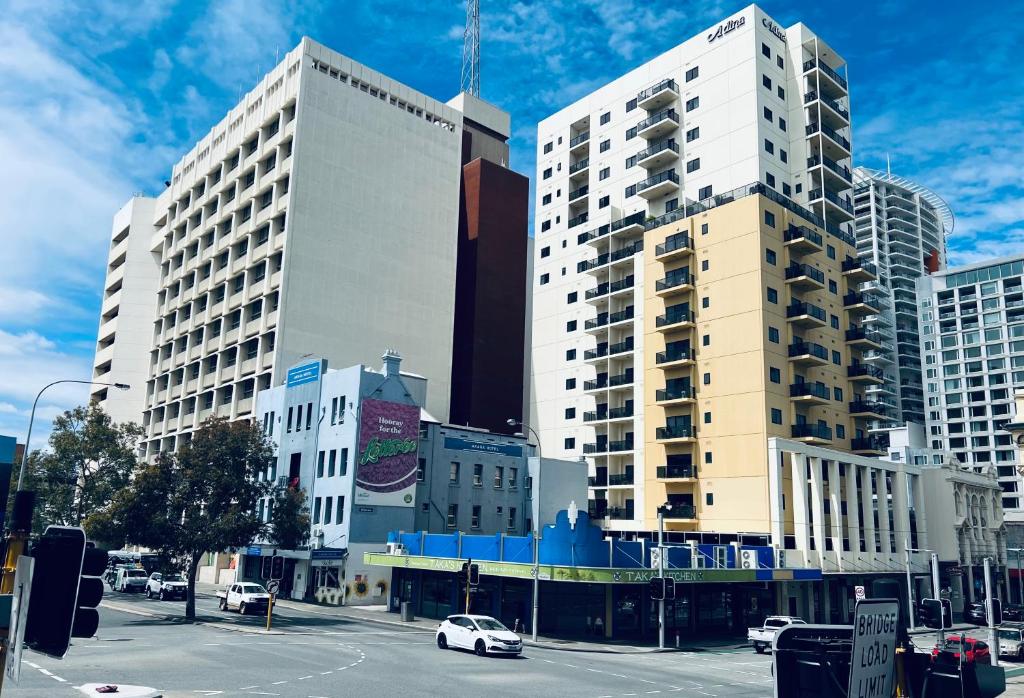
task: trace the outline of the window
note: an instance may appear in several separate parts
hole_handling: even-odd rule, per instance
[[[768,264],[775,265],[777,264],[777,255],[775,251],[771,249],[766,249],[765,251],[766,257],[766,261]]]
[[[713,461],[713,456],[712,452],[709,451],[704,453],[704,462],[707,464],[711,464]]]
[[[766,75],[762,75],[762,82],[763,86],[770,90],[772,87],[772,82],[770,78]]]
[[[712,506],[714,502],[713,493],[708,492],[710,493],[706,493],[706,505],[708,506]]]
[[[540,282],[539,280],[540,285],[545,285],[549,283],[550,277],[549,273],[545,273],[540,276]]]
[[[553,142],[548,142],[544,145],[543,150],[544,154],[547,154],[553,151]]]
[[[510,467],[509,472],[508,484],[509,488],[513,489],[517,488],[518,484],[518,468]]]
[[[691,160],[686,163],[686,172],[689,173],[696,171],[700,168],[700,158],[696,158]]]
[[[774,115],[771,109],[766,106],[763,109],[763,116],[766,120],[770,122],[774,122]]]
[[[566,332],[574,332],[577,328],[577,320],[573,320],[566,323]]]
[[[546,168],[543,172],[543,179],[549,179],[552,175],[552,168],[548,167],[550,168]]]
[[[761,46],[762,53],[764,56],[770,58],[771,56],[771,51],[769,47],[769,46],[764,43],[762,43],[762,48]]]
[[[787,125],[786,121],[783,117],[779,117],[778,121],[779,123],[779,127],[782,131],[786,131],[787,129]]]
[[[610,198],[609,194],[599,198],[598,203],[598,207],[599,209],[607,207],[610,205]]]
[[[578,292],[572,292],[567,295],[567,303],[570,304],[577,302],[578,298]]]
[[[784,60],[782,55],[778,55],[777,58],[777,64],[780,69],[784,69]]]
[[[843,439],[845,438],[845,426],[841,424],[836,424],[836,434],[838,438]]]
[[[701,234],[706,236],[709,232],[709,224],[705,223],[704,222],[701,226]]]
[[[310,430],[312,423],[312,402],[307,403],[306,426],[306,430]]]
[[[552,197],[550,193],[545,195],[544,195],[542,199],[542,203],[543,205],[547,205],[551,203],[552,199]]]
[[[565,419],[571,419],[575,418],[576,414],[576,408],[566,408],[564,413],[565,415]]]
[[[550,256],[550,246],[546,246],[541,249],[541,255],[540,253],[541,258],[545,258]]]
[[[690,129],[686,133],[686,142],[691,142],[699,138],[700,132],[699,127],[695,127]]]
[[[711,383],[711,376],[710,372],[705,372],[702,377],[702,381],[704,385],[710,385]]]
[[[784,163],[788,163],[788,156],[787,152],[783,149],[780,148],[779,153],[780,160]]]
[[[329,524],[332,518],[332,513],[333,497],[326,497],[325,500],[324,513],[323,520],[324,524]]]
[[[576,388],[576,378],[570,378],[565,380],[565,386],[566,390],[571,390]]]
[[[451,462],[450,467],[450,483],[458,484],[459,480],[460,462]]]
[[[767,299],[769,303],[778,304],[778,293],[776,289],[769,287],[767,289]]]
[[[604,180],[610,177],[610,167],[605,167],[600,170],[599,175],[599,180]]]
[[[774,175],[770,172],[766,172],[765,179],[766,184],[774,189],[776,186],[776,179]]]
[[[685,111],[689,112],[699,107],[699,95],[698,97],[694,97],[687,101],[685,107]]]
[[[782,424],[782,411],[777,408],[771,408],[771,421],[773,424],[780,425]]]
[[[471,524],[471,528],[476,529],[480,528],[481,505],[472,505]]]
[[[575,438],[564,438],[564,449],[571,450],[575,448]]]
[[[712,197],[712,188],[711,184],[706,186],[702,187],[698,190],[698,200],[704,201],[702,200],[708,199]]]
[[[832,350],[832,360],[833,364],[838,365],[842,365],[842,357],[840,351]]]
[[[493,487],[500,490],[503,486],[504,470],[504,466],[495,466],[494,479]]]
[[[575,360],[576,356],[576,349],[570,349],[566,351],[566,360],[569,361]]]
[[[840,327],[840,322],[838,316],[832,314],[830,317],[831,328],[838,330]]]
[[[314,500],[313,524],[320,524],[321,518],[321,506],[322,502],[320,497],[316,497]]]
[[[764,148],[767,153],[772,154],[774,153],[774,146],[773,142],[768,139],[764,139]]]
[[[828,258],[832,259],[836,259],[836,248],[831,245],[827,245],[827,254]]]
[[[774,327],[768,327],[768,335],[769,341],[776,344],[780,343],[780,333],[778,329]]]
[[[838,387],[834,387],[833,390],[834,400],[838,402],[843,402],[843,390]]]
[[[324,473],[325,451],[321,450],[318,452],[317,469],[316,477],[320,478],[324,477]]]
[[[342,448],[340,451],[340,468],[339,475],[343,476],[347,475],[348,453],[348,448]]]
[[[458,508],[457,504],[449,504],[448,508],[446,524],[448,528],[453,529],[457,527],[457,522]]]
[[[780,384],[781,382],[781,370],[775,367],[770,367],[769,372],[770,381],[773,383]]]
[[[426,458],[418,458],[418,464],[417,469],[416,478],[418,482],[424,482],[425,480]]]
[[[508,514],[508,520],[507,529],[514,529],[516,526],[517,511],[515,507],[510,507]]]
[[[545,232],[549,230],[551,227],[551,220],[547,220],[542,222],[542,225],[541,232]]]
[[[838,288],[836,280],[828,279],[828,287],[829,291],[833,294],[838,295]]]
[[[600,117],[600,125],[604,125],[610,122],[611,115],[610,112],[604,112]]]
[[[710,335],[703,335],[702,338],[702,346],[710,346],[711,341],[710,340]]]
[[[611,148],[610,139],[605,140],[601,141],[599,149],[602,153],[607,151]]]
[[[776,223],[774,213],[766,210],[764,213],[764,221],[767,226],[774,228]]]
[[[473,469],[473,483],[472,483],[474,487],[482,487],[482,482],[483,464],[474,464]]]
[[[710,412],[704,412],[703,415],[703,423],[708,424],[712,423],[712,413]]]
[[[710,298],[706,296],[701,299],[702,304],[702,308],[709,308],[710,306]]]
[[[704,271],[708,271],[709,269],[709,260],[705,260],[707,259],[701,261],[701,270]]]
[[[785,91],[784,89],[781,85],[777,87],[777,93],[779,98],[784,100],[785,98]]]
[[[783,181],[782,186],[782,191],[784,195],[788,197],[791,196],[791,188],[789,184]]]

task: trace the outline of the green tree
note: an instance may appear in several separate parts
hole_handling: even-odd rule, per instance
[[[153,463],[141,466],[128,486],[119,492],[108,511],[90,520],[98,535],[121,537],[129,543],[144,546],[158,552],[186,571],[188,583],[186,607],[186,619],[195,619],[195,586],[197,569],[204,553],[245,546],[264,533],[265,527],[256,514],[258,500],[271,492],[270,483],[260,477],[275,460],[273,445],[254,422],[211,419],[202,424],[176,453],[161,453]]]
[[[139,425],[132,423],[117,424],[97,405],[75,407],[56,417],[49,439],[49,450],[31,452],[26,465],[24,488],[37,492],[33,523],[34,532],[41,532],[48,525],[80,526],[88,516],[106,511],[117,492],[127,485],[137,464],[136,447],[144,432]],[[18,467],[13,472],[12,493],[17,486]]]
[[[290,487],[279,489],[273,501],[267,534],[270,542],[277,547],[292,550],[297,549],[308,544],[310,537],[310,515],[305,490]]]

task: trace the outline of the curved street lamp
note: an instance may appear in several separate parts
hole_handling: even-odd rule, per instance
[[[118,388],[126,391],[130,389],[130,385],[123,383],[111,383],[70,379],[65,379],[53,382],[43,387],[38,393],[33,403],[27,435],[24,448],[17,486],[17,490],[22,490],[23,480],[30,448],[30,443],[35,413],[38,401],[43,393],[52,386],[64,383],[71,383],[91,385],[98,385]]]
[[[531,426],[513,418],[506,419],[506,424],[511,427],[515,427],[518,426],[523,427],[528,430],[533,435],[536,440],[537,444],[538,458],[542,458],[541,443],[539,435]]]

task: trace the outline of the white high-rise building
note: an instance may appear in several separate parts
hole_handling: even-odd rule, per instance
[[[175,448],[203,420],[215,414],[233,419],[252,416],[256,392],[282,383],[285,368],[311,352],[339,366],[376,362],[382,347],[407,346],[415,338],[415,365],[431,385],[425,408],[441,420],[449,415],[462,154],[471,134],[474,151],[503,146],[509,130],[508,115],[467,94],[441,103],[306,38],[173,167],[168,187],[155,199],[136,198],[116,219],[113,257],[144,247],[136,290],[117,286],[122,267],[111,265],[95,366],[97,380],[131,382],[132,393],[99,390],[92,396],[122,419],[141,419],[146,430],[145,455]],[[128,295],[132,295],[132,324],[125,323]]]
[[[532,418],[539,429],[544,453],[557,458],[589,457],[601,497],[614,512],[605,523],[609,529],[634,530],[641,528],[645,483],[633,477],[633,467],[643,462],[645,355],[644,315],[644,286],[656,280],[646,279],[642,253],[645,231],[693,213],[687,204],[699,201],[708,207],[731,199],[731,191],[759,182],[819,217],[821,227],[852,241],[850,223],[853,218],[849,98],[843,58],[802,23],[784,29],[753,4],[543,120],[538,126],[532,350]],[[699,294],[701,269],[692,268]]]
[[[918,318],[915,279],[946,268],[946,238],[953,232],[954,216],[947,204],[933,192],[904,178],[885,172],[858,167],[854,171],[857,250],[859,258],[876,266],[878,280],[867,283],[879,290],[875,297],[882,306],[878,314],[865,318],[863,326],[877,332],[883,340],[882,348],[865,356],[865,361],[884,372],[885,382],[866,387],[865,393],[890,408],[889,419],[878,421],[875,426],[883,429],[903,426],[905,422],[925,423]]]

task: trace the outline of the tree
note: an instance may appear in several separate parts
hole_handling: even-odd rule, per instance
[[[188,580],[186,618],[194,621],[196,573],[203,553],[245,546],[264,533],[265,526],[256,513],[258,500],[271,492],[271,483],[259,477],[276,461],[273,445],[253,421],[229,421],[217,418],[206,421],[193,434],[191,441],[181,446],[176,453],[161,453],[153,463],[140,466],[129,485],[119,492],[109,510],[89,521],[97,532],[107,536],[121,536],[129,543],[147,547],[158,552],[185,570]]]
[[[297,549],[308,544],[310,537],[310,512],[306,503],[307,499],[305,491],[296,487],[280,488],[274,499],[271,509],[268,531],[268,537],[271,543],[280,548],[292,550]]]
[[[36,503],[33,522],[33,530],[39,534],[48,525],[80,526],[87,516],[105,511],[118,491],[127,485],[137,464],[136,447],[144,432],[140,426],[133,423],[115,424],[109,415],[96,405],[76,407],[56,417],[49,439],[50,450],[31,452],[26,465],[24,488],[36,491]],[[12,493],[16,487],[18,468],[13,473]]]

